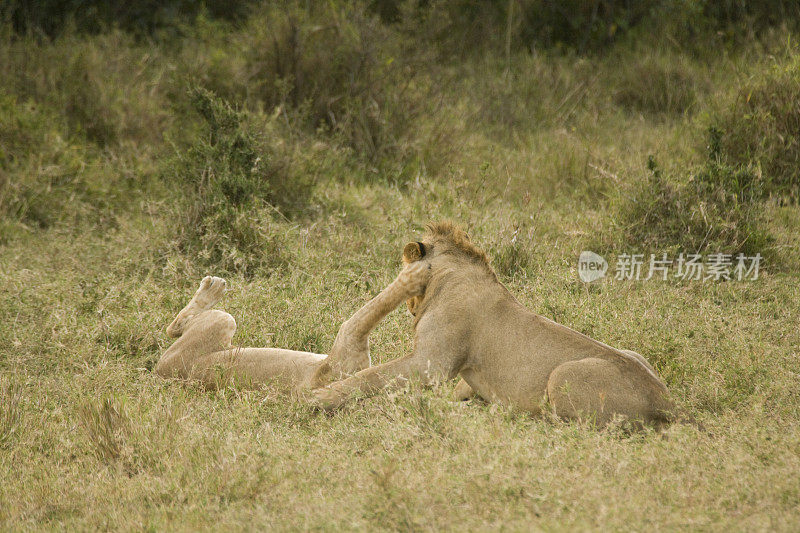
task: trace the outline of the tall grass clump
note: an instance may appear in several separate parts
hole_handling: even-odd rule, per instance
[[[67,34],[53,41],[27,36],[15,36],[7,26],[0,26],[0,191],[0,242],[7,241],[26,229],[46,229],[60,222],[76,223],[87,220],[94,224],[114,225],[121,200],[130,205],[130,195],[142,190],[148,174],[138,170],[146,165],[146,155],[154,151],[170,121],[159,83],[162,73],[157,64],[158,52],[135,46],[132,40],[119,32],[85,39]]]
[[[14,379],[3,377],[0,381],[0,450],[9,445],[19,437],[21,431],[22,423],[21,402],[22,398],[22,388],[19,382]]]
[[[52,41],[28,37],[18,37],[8,34],[8,27],[0,33],[3,45],[0,49],[0,87],[23,101],[31,100],[64,118],[67,128],[65,136],[83,138],[102,147],[114,146],[128,141],[149,144],[157,143],[171,120],[165,98],[165,73],[167,67],[159,49],[136,45],[131,37],[120,32],[88,37],[66,34]]]
[[[762,226],[762,211],[759,201],[764,181],[756,168],[728,162],[719,152],[719,132],[711,130],[708,159],[687,181],[667,175],[652,157],[648,160],[648,177],[634,185],[631,190],[621,191],[616,201],[614,222],[624,243],[643,249],[692,252],[717,251],[734,254],[763,252],[772,239]]]
[[[190,90],[190,99],[202,122],[201,131],[186,150],[179,150],[164,173],[165,184],[178,184],[185,193],[182,209],[182,222],[177,229],[179,245],[187,252],[195,255],[203,262],[225,271],[251,272],[261,266],[274,266],[280,263],[280,236],[274,228],[273,218],[283,218],[296,212],[311,194],[311,182],[291,174],[288,160],[272,149],[266,139],[256,134],[243,112],[204,88],[195,87]]]
[[[99,227],[115,224],[115,212],[123,188],[115,172],[109,172],[97,154],[82,144],[73,142],[64,132],[66,127],[62,117],[30,100],[21,102],[13,96],[0,95],[0,243],[6,242],[25,230],[46,229],[60,222],[75,224],[88,221]]]
[[[99,461],[108,466],[118,467],[129,476],[145,471],[161,472],[173,451],[176,428],[183,409],[172,409],[168,406],[147,406],[143,409],[137,409],[131,417],[131,408],[126,408],[125,403],[113,397],[106,397],[98,399],[87,399],[78,405],[77,418],[91,453]]]
[[[523,277],[530,274],[535,265],[535,232],[530,223],[524,221],[515,224],[510,229],[510,236],[505,229],[500,233],[499,238],[493,241],[489,246],[489,254],[492,259],[492,267],[502,280],[508,280],[519,276]]]
[[[222,42],[208,41],[212,52],[193,57],[187,73],[223,97],[277,113],[296,132],[323,136],[351,149],[358,158],[373,163],[408,158],[414,156],[416,135],[411,125],[415,117],[420,115],[425,102],[416,95],[425,91],[424,78],[408,64],[414,48],[402,48],[398,31],[385,25],[361,2],[330,2],[306,3],[289,1],[280,5],[268,5],[255,12],[242,29],[229,35]]]
[[[711,120],[714,127],[721,131],[719,148],[724,157],[737,164],[753,164],[759,167],[764,177],[763,194],[789,200],[796,203],[800,198],[800,54],[792,53],[788,59],[768,68],[766,72],[751,79],[738,90],[731,104],[717,113]]]
[[[19,222],[39,227],[45,227],[51,224],[58,206],[49,206],[50,199],[46,197],[47,190],[53,185],[38,175],[37,163],[31,160],[33,154],[37,154],[40,161],[52,162],[61,160],[64,154],[46,148],[65,143],[61,138],[57,127],[53,127],[58,118],[43,112],[32,103],[20,104],[13,96],[3,95],[0,99],[0,219],[6,225],[12,222]]]
[[[613,97],[616,104],[634,111],[655,115],[679,115],[689,112],[695,104],[699,94],[707,88],[708,84],[702,69],[694,68],[684,56],[659,54],[639,51],[635,54],[614,57],[614,61],[619,61],[619,68],[610,70],[615,76],[609,83],[613,88]]]

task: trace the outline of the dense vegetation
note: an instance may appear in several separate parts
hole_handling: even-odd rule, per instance
[[[791,474],[800,468],[800,398],[797,380],[800,297],[800,49],[796,46],[800,7],[793,1],[454,0],[123,2],[46,0],[0,4],[0,339],[0,522],[3,528],[142,528],[249,527],[395,529],[571,527],[734,527],[796,529],[800,492]],[[710,435],[676,425],[666,437],[600,432],[474,402],[463,409],[448,402],[449,385],[361,402],[331,417],[313,412],[283,388],[209,391],[156,379],[149,371],[169,342],[162,331],[207,272],[227,276],[233,289],[223,304],[239,321],[237,343],[328,350],[339,323],[396,275],[401,247],[431,219],[455,218],[492,257],[500,278],[531,309],[611,344],[638,350],[654,363],[682,407],[710,428]],[[575,258],[585,248],[613,257],[622,253],[760,253],[766,258],[760,279],[750,282],[578,282]],[[374,333],[376,363],[411,349],[407,318],[398,310]]]

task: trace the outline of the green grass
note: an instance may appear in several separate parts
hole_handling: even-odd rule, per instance
[[[796,114],[791,98],[769,100],[770,86],[783,98],[794,86],[798,52],[784,34],[704,58],[672,48],[643,50],[622,43],[604,55],[515,51],[441,62],[409,44],[406,28],[387,29],[360,12],[349,11],[336,30],[350,32],[342,50],[313,49],[300,66],[341,58],[340,68],[328,63],[295,104],[272,101],[278,94],[263,86],[263,56],[254,55],[270,32],[247,33],[277,13],[257,14],[239,30],[202,20],[178,41],[147,43],[117,34],[59,37],[55,43],[4,35],[0,109],[0,530],[102,529],[621,530],[633,529],[796,530],[800,525],[800,390],[797,370],[800,366],[800,211],[795,203],[752,192],[756,181],[786,193],[798,184],[780,154],[794,154],[794,141],[778,144]],[[221,304],[238,321],[237,344],[326,351],[341,322],[395,278],[403,245],[418,236],[429,219],[454,218],[493,258],[502,282],[528,308],[609,344],[638,351],[656,366],[679,406],[708,429],[678,424],[661,433],[594,429],[478,402],[451,403],[453,383],[364,399],[330,415],[317,412],[282,386],[212,391],[155,377],[151,368],[171,342],[163,331],[206,274],[224,273],[231,289]],[[609,259],[622,252],[735,251],[750,230],[766,236],[757,250],[768,257],[759,280],[746,282],[604,281],[586,286],[577,279],[577,255],[595,247]],[[397,68],[363,94],[340,76],[376,34],[388,32],[395,61],[366,64],[374,75]],[[371,335],[373,363],[388,361],[412,350],[409,315],[398,308]],[[734,124],[741,78],[755,88],[754,115],[738,129],[725,128],[717,151],[708,149],[708,126]],[[302,99],[317,98],[324,89],[335,102],[336,121]],[[311,32],[319,13],[295,20],[313,43],[329,38]],[[733,157],[738,145],[754,146],[753,160]],[[193,105],[191,95],[205,95],[211,114]]]

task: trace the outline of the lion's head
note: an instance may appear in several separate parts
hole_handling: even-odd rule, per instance
[[[437,266],[446,265],[451,268],[455,263],[462,262],[479,265],[487,270],[494,276],[488,256],[471,242],[467,234],[452,222],[448,221],[427,223],[426,232],[421,241],[417,241],[406,244],[403,250],[403,263],[408,264],[422,260],[428,261],[435,270]],[[419,305],[425,297],[424,294],[407,300],[408,309],[412,315],[416,315],[416,311]]]

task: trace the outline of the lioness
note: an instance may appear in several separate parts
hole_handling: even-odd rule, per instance
[[[636,352],[616,349],[525,309],[499,282],[485,254],[471,243],[465,233],[449,222],[429,224],[424,240],[407,244],[403,251],[404,270],[393,283],[342,325],[329,356],[278,349],[229,348],[236,322],[225,312],[209,310],[224,290],[224,281],[218,278],[206,278],[192,301],[167,329],[169,334],[181,337],[164,355],[155,370],[161,375],[216,381],[220,375],[213,368],[221,366],[226,372],[255,384],[280,375],[291,380],[298,388],[313,389],[314,402],[326,410],[340,406],[356,391],[367,394],[403,384],[413,374],[426,383],[462,376],[455,393],[463,398],[476,394],[486,400],[511,405],[538,414],[546,400],[557,415],[566,419],[590,419],[601,427],[617,416],[634,421],[656,423],[667,421],[674,405],[667,399],[667,390],[650,364]],[[404,300],[414,318],[414,351],[409,355],[369,369],[368,334],[379,321]],[[323,387],[327,381],[352,374],[357,373]]]
[[[256,386],[270,380],[283,380],[300,390],[318,388],[335,379],[340,379],[370,366],[368,335],[383,318],[407,299],[422,294],[429,277],[430,266],[422,263],[407,266],[390,285],[360,309],[340,327],[329,355],[275,348],[241,348],[232,346],[231,341],[236,329],[236,322],[229,313],[211,308],[222,298],[226,288],[225,279],[209,276],[204,278],[191,301],[182,309],[167,328],[167,335],[178,338],[162,356],[156,365],[155,372],[163,377],[196,380],[212,387],[231,380],[242,386]]]

